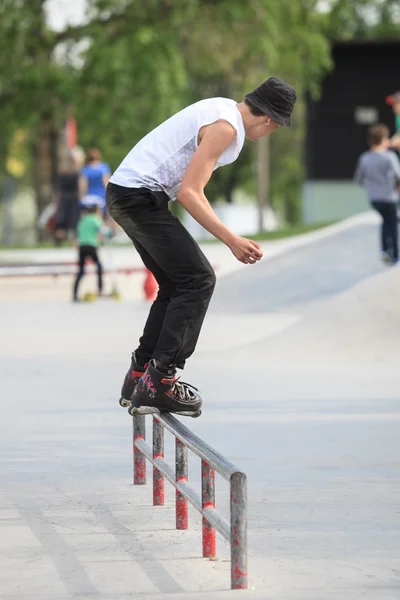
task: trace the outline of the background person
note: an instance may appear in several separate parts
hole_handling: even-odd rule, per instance
[[[397,263],[399,257],[398,242],[397,204],[399,196],[398,190],[400,183],[400,162],[396,154],[388,149],[389,143],[389,128],[384,125],[375,125],[369,129],[369,140],[370,150],[362,154],[358,161],[355,174],[355,181],[366,189],[371,205],[382,216],[381,239],[381,256],[385,263],[392,264]]]
[[[386,102],[391,106],[395,117],[395,128],[396,132],[390,141],[390,146],[400,152],[400,91],[398,91],[386,98]]]
[[[60,168],[56,188],[56,202],[57,206],[55,218],[55,238],[58,243],[67,238],[75,232],[79,216],[79,170],[74,156],[68,152],[61,160]]]
[[[101,152],[96,148],[87,150],[86,159],[86,165],[81,169],[80,186],[81,199],[86,195],[97,196],[101,199],[101,207],[105,216],[106,204],[105,198],[106,194],[106,188],[111,174],[111,170],[108,164],[102,162]]]
[[[84,207],[82,214],[77,227],[77,234],[79,269],[74,283],[73,292],[73,302],[79,301],[78,292],[80,282],[85,272],[85,264],[88,257],[96,264],[97,270],[98,293],[101,295],[103,290],[103,268],[98,255],[98,247],[102,237],[101,233],[104,223],[102,218],[99,213],[101,210],[97,196],[86,195],[81,202]]]

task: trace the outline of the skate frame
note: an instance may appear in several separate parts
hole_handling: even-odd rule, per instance
[[[176,529],[188,529],[188,501],[203,515],[202,524],[203,557],[216,558],[216,530],[231,544],[231,589],[248,589],[247,562],[247,488],[246,475],[192,432],[171,414],[165,413],[161,415],[153,414],[152,449],[146,442],[146,423],[144,415],[133,415],[133,439],[134,485],[142,485],[146,483],[146,458],[153,466],[153,506],[164,506],[164,479],[168,480],[176,489]],[[215,510],[215,472],[219,473],[223,478],[230,482],[230,524]],[[202,488],[201,496],[188,484],[188,448],[201,458]],[[164,428],[175,436],[175,471],[164,459]]]

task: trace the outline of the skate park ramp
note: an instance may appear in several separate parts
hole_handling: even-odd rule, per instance
[[[224,278],[218,283],[211,305],[212,310],[219,313],[229,312],[239,314],[294,311],[301,312],[308,304],[326,300],[346,290],[374,274],[383,273],[385,269],[378,259],[377,245],[378,241],[378,225],[374,216],[368,213],[357,225],[324,237],[317,242],[298,248],[267,261],[263,261],[236,272]]]
[[[331,365],[335,364],[344,366],[353,363],[383,365],[397,367],[400,353],[400,268],[392,267],[383,273],[367,278],[348,290],[321,304],[315,305],[308,309],[301,320],[275,338],[270,336],[266,341],[252,344],[252,352],[263,355],[270,365],[280,365],[283,356],[286,363],[306,366]]]
[[[9,600],[171,600],[222,600],[241,597],[256,600],[397,600],[400,596],[399,558],[400,423],[399,314],[399,268],[386,268],[377,260],[377,222],[361,222],[299,248],[294,247],[255,266],[241,269],[219,280],[198,348],[182,377],[200,388],[205,403],[202,418],[184,421],[190,429],[248,474],[249,592],[229,592],[229,549],[218,535],[216,562],[201,559],[201,517],[190,509],[188,531],[175,531],[174,488],[166,484],[166,506],[153,508],[150,485],[132,487],[132,428],[127,412],[118,405],[119,390],[149,306],[141,300],[108,301],[75,305],[52,291],[53,281],[46,282],[34,298],[23,284],[9,285],[0,302],[0,376],[2,391],[0,402],[0,597]],[[229,497],[227,485],[216,478],[216,505],[227,518]],[[201,478],[200,462],[189,456],[189,482],[199,491]],[[166,461],[173,465],[173,440],[166,435]],[[226,261],[234,260],[227,250]]]

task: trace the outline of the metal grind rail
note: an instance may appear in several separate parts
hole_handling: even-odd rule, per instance
[[[76,274],[78,263],[72,262],[70,263],[36,264],[16,266],[18,265],[0,265],[0,277],[12,278],[17,277],[39,277],[47,276],[56,277],[66,275]],[[128,275],[139,272],[145,272],[145,269],[141,267],[120,267],[115,270],[119,273]],[[88,273],[95,273],[96,271],[92,263],[88,264]],[[108,268],[104,268],[103,272],[106,274],[112,272],[112,270]]]
[[[188,529],[188,501],[202,514],[202,535],[203,557],[210,558],[216,557],[216,530],[231,544],[231,589],[247,589],[248,582],[247,567],[247,492],[246,475],[211,447],[194,434],[171,414],[153,415],[152,449],[146,442],[145,415],[133,416],[134,485],[146,484],[146,459],[153,464],[153,506],[164,506],[164,480],[167,479],[176,489],[176,529]],[[219,473],[224,479],[230,482],[230,524],[215,509],[215,472]],[[194,452],[201,460],[202,489],[201,496],[188,484],[188,449]],[[175,470],[164,459],[164,432],[165,428],[175,436]]]

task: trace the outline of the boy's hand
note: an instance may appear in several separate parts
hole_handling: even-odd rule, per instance
[[[245,264],[254,264],[262,258],[263,254],[261,248],[259,244],[251,240],[237,236],[235,236],[233,240],[229,245],[229,247],[236,258],[241,262]]]

